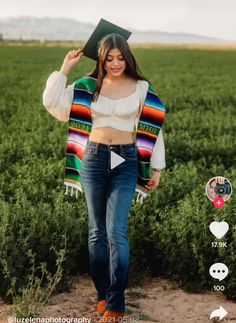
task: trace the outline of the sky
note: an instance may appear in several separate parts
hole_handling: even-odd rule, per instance
[[[0,0],[0,18],[23,16],[46,17],[62,17],[71,18],[83,22],[89,22],[95,24],[102,18],[106,19],[125,28],[130,28],[142,31],[152,30],[172,32],[182,32],[214,37],[227,40],[236,40],[236,0],[136,0]]]

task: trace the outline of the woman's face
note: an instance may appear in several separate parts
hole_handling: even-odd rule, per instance
[[[215,191],[215,188],[217,184],[216,180],[212,180],[210,184],[209,185],[208,191],[210,196],[214,199],[216,196],[217,198],[217,195]]]
[[[105,65],[104,67],[107,73],[107,76],[113,77],[117,77],[121,76],[124,72],[126,68],[126,63],[122,53],[121,53],[119,49],[113,49],[109,51],[106,58]]]

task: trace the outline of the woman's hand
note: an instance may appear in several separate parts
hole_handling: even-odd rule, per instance
[[[220,184],[224,184],[225,182],[225,178],[223,177],[218,176],[220,177],[216,177],[216,182]]]
[[[154,191],[158,186],[160,181],[161,171],[154,171],[150,179],[147,184],[147,185],[144,186],[150,191],[148,192],[150,192]]]
[[[79,63],[80,60],[83,53],[80,49],[76,50],[73,50],[68,52],[64,60],[60,70],[65,76],[69,76],[68,75],[70,71],[75,65]]]

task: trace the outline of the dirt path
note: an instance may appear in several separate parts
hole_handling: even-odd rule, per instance
[[[126,314],[125,316],[126,322],[139,322],[180,323],[201,323],[214,322],[208,318],[211,312],[221,306],[227,310],[228,314],[225,319],[219,322],[236,322],[236,303],[226,301],[222,295],[217,293],[212,292],[205,294],[189,294],[176,287],[173,283],[165,279],[155,278],[145,278],[142,287],[131,287],[126,290]],[[85,275],[74,278],[72,290],[68,293],[61,293],[53,296],[50,302],[44,309],[40,317],[49,318],[49,317],[58,318],[63,318],[65,322],[69,322],[65,318],[78,318],[77,322],[99,322],[100,316],[96,314],[96,299],[95,297],[96,293],[90,276]],[[8,318],[12,317],[11,306],[7,305],[0,301],[0,323],[8,323]],[[55,320],[48,322],[52,323],[61,321]]]

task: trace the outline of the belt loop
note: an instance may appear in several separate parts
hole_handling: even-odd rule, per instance
[[[120,153],[122,157],[124,155],[123,150],[123,146],[124,145],[120,144]]]
[[[99,144],[100,143],[96,142],[95,153],[96,155],[97,153],[97,152]]]

